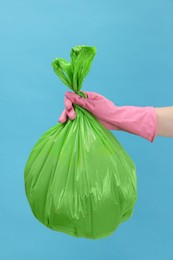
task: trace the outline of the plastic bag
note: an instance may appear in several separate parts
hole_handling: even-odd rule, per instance
[[[77,105],[74,105],[76,116],[75,120],[68,119],[64,124],[58,123],[47,131],[38,141],[35,145],[29,157],[24,171],[25,189],[28,200],[33,213],[38,220],[51,229],[77,237],[83,237],[93,239],[99,239],[110,235],[116,230],[120,223],[124,222],[132,215],[137,197],[137,184],[135,164],[112,133],[108,130],[88,111]],[[82,46],[77,46],[71,49],[71,64],[65,60],[60,58],[55,60],[52,64],[55,71],[62,81],[76,93],[85,97],[84,93],[80,91],[83,81],[89,70],[96,51],[96,47]]]

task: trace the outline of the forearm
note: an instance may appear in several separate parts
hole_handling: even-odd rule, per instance
[[[157,117],[157,134],[158,136],[162,136],[173,137],[173,106],[168,106],[170,107],[165,107],[155,108],[156,113]]]

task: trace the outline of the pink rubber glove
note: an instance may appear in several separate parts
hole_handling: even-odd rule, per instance
[[[156,136],[157,130],[157,116],[154,107],[148,106],[149,107],[126,106],[117,106],[112,102],[101,95],[97,93],[93,92],[89,92],[83,91],[87,96],[87,98],[84,98],[72,92],[66,92],[64,101],[66,109],[62,113],[58,121],[61,123],[64,123],[68,117],[72,120],[74,120],[76,116],[75,111],[72,105],[73,103],[79,105],[93,114],[107,129],[112,130],[122,130],[142,137],[152,142],[153,142]]]

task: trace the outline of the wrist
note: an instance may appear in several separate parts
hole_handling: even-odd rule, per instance
[[[153,142],[156,136],[157,132],[157,116],[154,107],[148,106],[144,107],[130,106],[115,106],[115,110],[111,112],[111,116],[110,120],[111,124],[112,124],[118,127],[127,132],[138,135],[152,142]]]

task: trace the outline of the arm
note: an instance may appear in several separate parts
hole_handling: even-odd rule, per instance
[[[170,107],[165,107],[155,108],[156,113],[157,117],[157,134],[158,136],[162,136],[173,137],[173,106],[168,106]]]
[[[107,129],[112,130],[122,130],[142,137],[152,142],[153,142],[156,136],[162,136],[173,137],[173,107],[155,108],[152,106],[139,107],[135,106],[117,106],[112,102],[103,96],[97,93],[93,92],[85,92],[88,98],[83,98],[76,94],[71,92],[66,92],[65,97],[65,109],[59,119],[59,123],[64,123],[68,117],[72,120],[75,119],[76,115],[72,105],[73,103],[81,106],[91,112]]]

